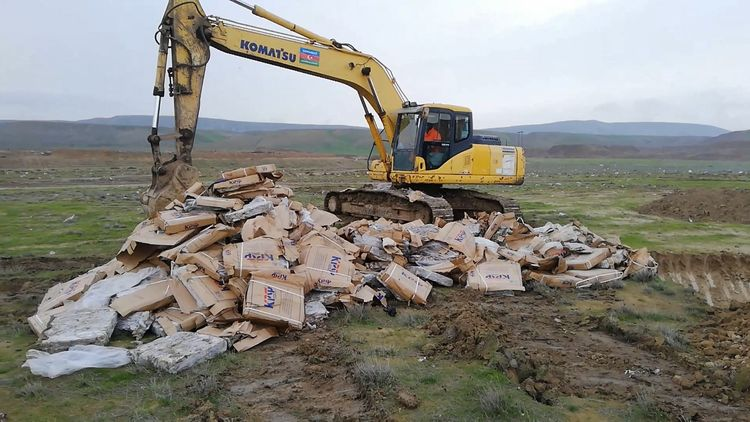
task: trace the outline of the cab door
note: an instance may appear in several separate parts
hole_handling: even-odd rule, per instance
[[[404,113],[399,115],[397,125],[398,131],[394,138],[393,159],[392,171],[415,171],[415,161],[419,147],[421,137],[420,131],[422,118],[420,113]]]
[[[425,125],[423,141],[422,155],[425,161],[427,170],[435,170],[441,167],[452,156],[451,147],[454,141],[454,120],[453,113],[447,110],[437,109],[430,109],[425,121]]]

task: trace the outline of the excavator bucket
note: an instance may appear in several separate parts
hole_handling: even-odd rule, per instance
[[[155,217],[167,204],[176,199],[184,202],[186,190],[196,182],[199,181],[199,172],[195,167],[178,160],[172,160],[156,168],[152,169],[152,181],[148,190],[142,195],[141,200],[142,205],[149,218]]]

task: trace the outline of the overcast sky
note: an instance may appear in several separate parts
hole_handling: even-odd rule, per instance
[[[261,3],[267,9],[324,36],[347,42],[373,55],[390,67],[409,98],[418,102],[444,102],[472,107],[478,128],[575,119],[613,121],[664,121],[705,123],[733,130],[750,129],[750,1],[738,0],[568,0],[406,1],[402,0],[356,1],[317,1],[293,0]],[[4,0],[0,37],[0,119],[55,119],[72,120],[128,114],[151,114],[156,47],[152,38],[167,1],[151,0],[108,0],[70,1]],[[250,121],[363,125],[361,106],[352,88],[214,51],[207,70],[201,116]],[[274,25],[225,0],[202,0],[206,13],[261,26]]]

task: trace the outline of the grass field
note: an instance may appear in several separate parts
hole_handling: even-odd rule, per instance
[[[35,377],[21,367],[26,350],[37,340],[25,324],[46,289],[112,257],[135,224],[143,218],[137,197],[149,184],[148,156],[127,157],[111,153],[88,160],[75,154],[55,156],[26,155],[3,159],[0,174],[0,218],[3,222],[0,240],[0,331],[0,411],[9,415],[9,420],[61,420],[90,419],[168,420],[197,414],[250,419],[256,418],[229,386],[245,373],[258,373],[260,353],[229,354],[180,375],[170,376],[130,367],[114,370],[88,370],[53,380]],[[424,366],[417,363],[435,341],[423,328],[430,318],[428,311],[404,308],[395,320],[375,309],[360,315],[336,314],[324,329],[341,336],[353,382],[361,389],[359,400],[397,420],[668,420],[667,413],[647,399],[619,400],[602,395],[564,397],[549,405],[534,400],[506,375],[481,358],[458,359],[454,356],[433,355]],[[530,159],[524,186],[485,190],[517,198],[528,221],[541,225],[546,221],[566,223],[575,218],[602,236],[618,236],[625,244],[665,252],[719,252],[750,253],[750,225],[698,223],[639,214],[637,208],[675,189],[742,187],[750,182],[748,163],[687,161],[588,159]],[[552,313],[579,318],[603,318],[612,312],[621,327],[641,327],[645,330],[687,330],[707,315],[705,305],[675,285],[659,280],[650,285],[632,284],[603,296],[561,292],[543,298]],[[365,184],[364,161],[349,158],[277,154],[233,155],[204,155],[195,161],[208,181],[221,170],[274,161],[285,173],[282,183],[293,188],[298,200],[322,206],[322,192]],[[417,409],[409,409],[396,398],[402,389],[420,398]],[[276,342],[288,354],[298,353],[293,338]],[[374,368],[376,374],[366,383],[356,375],[363,368]],[[437,306],[452,299],[450,289],[436,295]],[[304,410],[293,408],[292,416],[306,418]],[[127,337],[116,337],[116,344],[129,345]],[[661,353],[633,348],[639,353]]]

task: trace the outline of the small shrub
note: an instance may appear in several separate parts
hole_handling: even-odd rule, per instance
[[[412,328],[417,328],[423,326],[426,322],[428,318],[423,313],[403,312],[398,314],[397,319],[400,325]]]
[[[478,395],[480,408],[488,418],[508,418],[524,414],[524,412],[520,405],[512,401],[512,399],[503,393],[501,390],[494,387],[486,387],[480,391]]]
[[[371,319],[370,310],[370,306],[360,305],[358,304],[348,309],[349,321],[360,322],[360,323],[369,321]]]
[[[744,392],[750,389],[750,367],[745,366],[740,368],[739,368],[734,376],[734,386],[735,390],[740,392]]]
[[[662,420],[668,420],[667,416],[658,406],[658,405],[654,399],[651,391],[644,390],[636,394],[634,406],[631,409],[630,415],[632,419],[655,420],[659,421]]]
[[[439,381],[438,380],[437,376],[433,374],[429,374],[419,379],[420,384],[430,385],[435,384]]]
[[[622,305],[621,307],[612,311],[613,316],[618,319],[641,319],[642,315],[639,311],[627,305]]]
[[[619,325],[619,320],[612,311],[599,320],[598,328],[602,331],[611,335],[619,335],[622,331]]]
[[[391,388],[395,382],[395,377],[392,369],[389,364],[378,362],[364,362],[358,363],[355,367],[355,378],[361,390],[368,392],[376,390],[386,390]]]
[[[386,357],[391,357],[395,355],[395,350],[391,347],[387,347],[380,346],[373,348],[370,352],[371,355],[377,357],[385,358]]]
[[[665,343],[671,347],[677,350],[685,350],[688,346],[689,342],[684,338],[680,332],[675,329],[671,327],[665,326],[660,326],[658,330],[665,340]]]
[[[174,391],[171,385],[167,381],[154,377],[150,381],[146,387],[153,397],[159,401],[166,403],[171,402],[174,398]]]
[[[219,381],[216,375],[212,373],[213,374],[199,374],[191,380],[192,382],[188,385],[187,390],[189,393],[201,396],[207,396],[217,391],[220,387]]]
[[[535,281],[528,283],[528,289],[539,294],[540,295],[547,298],[554,298],[560,295],[559,289],[555,289],[548,286],[546,284]]]
[[[45,386],[41,382],[37,381],[30,381],[25,384],[16,390],[16,394],[18,397],[31,398],[39,398],[45,396],[47,393]]]

